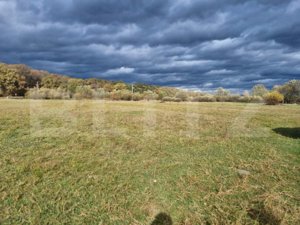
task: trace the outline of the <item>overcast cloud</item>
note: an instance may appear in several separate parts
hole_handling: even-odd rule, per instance
[[[262,83],[269,87],[293,79],[300,79],[300,0],[248,0],[105,0],[0,0],[0,61],[8,63],[23,63],[35,68],[78,77],[96,77],[114,80],[123,80],[127,82],[140,82],[205,90],[210,90],[220,86],[235,90],[250,89],[254,84]]]

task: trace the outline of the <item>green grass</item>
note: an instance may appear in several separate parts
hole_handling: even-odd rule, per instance
[[[294,105],[268,106],[256,104],[222,103],[171,103],[135,102],[6,100],[2,99],[0,103],[0,224],[151,224],[157,214],[164,212],[170,216],[175,224],[300,224],[300,219],[300,106]],[[250,175],[241,179],[238,174],[237,169],[250,170]]]

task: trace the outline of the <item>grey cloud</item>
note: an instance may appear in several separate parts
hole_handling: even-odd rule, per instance
[[[9,63],[24,63],[36,68],[78,77],[94,77],[131,82],[141,82],[207,90],[222,86],[234,90],[250,89],[255,83],[263,83],[270,87],[274,84],[300,78],[300,18],[300,5],[298,0],[283,1],[279,0],[171,0],[166,1],[154,0],[143,1],[139,0],[109,1],[89,0],[85,1],[75,0],[27,0],[1,0],[0,5],[0,60]]]

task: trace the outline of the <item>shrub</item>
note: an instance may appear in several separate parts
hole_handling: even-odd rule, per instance
[[[251,97],[249,96],[239,96],[238,99],[237,103],[238,102],[242,102],[247,103],[251,102]]]
[[[215,95],[216,101],[221,102],[226,102],[230,101],[230,91],[225,89],[221,87],[217,89],[215,93]]]
[[[227,101],[232,102],[248,102],[248,97],[237,95],[230,95],[232,96],[228,96],[227,99],[226,97]]]
[[[163,97],[161,100],[164,102],[168,102],[172,101],[173,98],[171,97],[165,96],[167,97]]]
[[[218,96],[229,96],[230,95],[230,91],[225,89],[221,87],[220,87],[216,90],[215,95]]]
[[[276,91],[274,91],[269,93],[264,96],[265,103],[268,105],[276,105],[282,103],[283,103],[284,99],[284,96],[278,92]]]
[[[57,89],[50,89],[48,93],[48,99],[68,99],[70,98],[70,94],[69,93],[64,91],[63,89],[59,88]]]
[[[128,90],[123,90],[121,91],[120,92],[120,97],[121,99],[119,100],[130,101],[132,98],[132,93]]]
[[[264,99],[260,96],[252,96],[251,99],[251,101],[249,102],[254,103],[263,103],[264,101]]]
[[[100,89],[96,89],[94,92],[94,98],[97,99],[104,99],[109,97],[109,94],[102,88],[98,88]]]
[[[121,100],[121,92],[119,91],[115,91],[111,92],[109,97],[110,97],[111,100],[117,100],[115,101]]]
[[[162,101],[165,102],[181,102],[181,99],[174,97],[163,97]]]
[[[110,93],[110,99],[112,100],[116,100],[116,101],[120,100],[127,101],[133,100],[134,101],[139,101],[143,99],[143,95],[139,93],[136,93],[138,92],[132,94],[129,90],[121,90],[119,91],[114,91]]]
[[[70,97],[69,93],[64,91],[64,90],[59,88],[57,89],[42,88],[38,89],[36,88],[32,88],[34,89],[30,89],[26,94],[26,97],[32,99],[69,99]]]
[[[127,85],[126,84],[122,82],[119,82],[113,85],[114,90],[118,91],[127,89]]]
[[[75,95],[77,87],[81,86],[83,85],[83,81],[79,79],[71,78],[73,79],[69,79],[67,82],[67,87],[66,87],[68,91],[69,91],[72,96],[73,96],[74,93]]]
[[[187,101],[188,97],[188,95],[184,92],[177,92],[175,96],[176,99],[180,99],[180,101]]]
[[[94,92],[94,90],[89,86],[78,86],[76,89],[76,91],[74,95],[74,98],[77,99],[89,99],[93,98]]]
[[[143,99],[143,95],[139,93],[134,93],[132,96],[132,100],[135,101],[139,101]]]
[[[215,96],[217,102],[230,102],[230,96]]]
[[[119,91],[114,91],[110,93],[110,99],[113,100],[121,100],[128,101],[132,100],[133,96],[132,98],[132,93],[130,91],[126,90],[117,90]]]
[[[192,98],[192,101],[195,102],[215,102],[216,100],[216,98],[212,95],[204,95],[202,96],[197,96]]]
[[[179,98],[174,97],[176,98],[173,98],[173,102],[181,102],[183,100]]]
[[[26,97],[27,97],[31,99],[48,99],[48,94],[50,90],[51,89],[45,88],[40,88],[42,89],[33,88],[35,89],[31,89],[27,92]]]
[[[177,89],[175,88],[165,87],[161,87],[157,89],[158,97],[158,99],[163,101],[163,98],[166,97],[174,97],[176,95],[177,91]]]
[[[151,91],[145,91],[143,94],[143,98],[146,100],[157,100],[159,98],[158,94],[155,93]]]

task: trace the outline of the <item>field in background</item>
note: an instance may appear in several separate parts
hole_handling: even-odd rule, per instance
[[[224,103],[173,103],[139,102],[69,101],[7,100],[3,98],[0,102],[0,224],[151,224],[157,214],[164,212],[172,218],[174,224],[280,224],[300,224],[300,105],[267,106],[258,104]],[[250,175],[241,177],[238,173],[239,169],[248,170]]]

